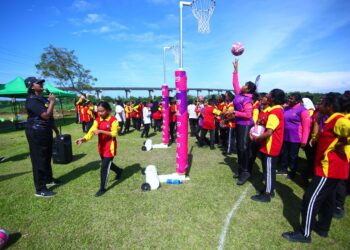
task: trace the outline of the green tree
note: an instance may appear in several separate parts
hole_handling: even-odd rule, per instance
[[[84,69],[83,65],[78,62],[78,57],[74,54],[74,50],[69,50],[65,48],[57,48],[50,44],[49,47],[45,48],[42,54],[40,63],[35,65],[40,74],[45,78],[49,77],[55,79],[58,86],[70,89],[77,92],[82,93],[83,88],[84,90],[91,89],[94,84],[97,80],[97,78],[93,77],[90,70]]]

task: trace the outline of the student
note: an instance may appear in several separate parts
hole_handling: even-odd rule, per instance
[[[123,134],[124,134],[128,133],[130,129],[131,119],[132,108],[129,101],[126,101],[124,106],[125,118],[125,123],[124,130]]]
[[[344,208],[347,191],[347,182],[349,182],[349,178],[348,176],[347,180],[340,180],[337,185],[336,189],[334,193],[334,200],[335,204],[333,214],[333,218],[340,219],[344,217],[345,211],[345,206]],[[350,94],[349,92],[345,92],[342,96],[341,98],[342,112],[343,113],[345,118],[349,120],[350,120]],[[344,148],[345,146],[345,151],[347,154],[349,160],[350,158],[350,141],[348,137],[348,141],[340,141],[336,147],[341,150],[343,146]]]
[[[315,169],[315,174],[303,197],[301,212],[302,220],[300,230],[293,232],[286,232],[281,235],[289,241],[311,243],[311,231],[313,230],[322,237],[328,237],[328,232],[330,228],[332,219],[334,206],[333,193],[339,181],[347,179],[349,175],[349,160],[343,149],[343,152],[339,152],[335,147],[337,143],[350,137],[350,122],[341,112],[340,94],[334,93],[328,93],[323,98],[319,108],[321,113],[328,116],[321,130],[317,145],[314,169]],[[316,215],[318,215],[318,219],[316,223]]]
[[[214,145],[215,141],[215,115],[219,115],[222,113],[216,108],[215,107],[215,99],[210,99],[208,105],[205,105],[204,109],[203,110],[203,122],[201,130],[200,137],[199,145],[201,148],[204,144],[204,141],[208,139],[204,138],[209,130],[210,135],[210,139],[209,146],[210,144],[210,149],[215,149]]]
[[[143,104],[143,108],[142,112],[143,116],[143,120],[144,128],[141,134],[141,137],[145,137],[144,136],[147,138],[149,137],[149,133],[151,122],[151,111],[149,107],[150,102],[148,100],[147,104],[145,101]]]
[[[123,129],[125,121],[125,113],[123,105],[122,107],[122,102],[121,100],[117,100],[116,102],[115,109],[115,116],[118,122],[119,127],[118,136],[123,135]]]
[[[306,146],[310,130],[310,115],[308,110],[302,105],[302,100],[300,92],[294,92],[289,95],[287,105],[284,109],[284,119],[285,127],[283,145],[281,153],[281,168],[278,172],[278,174],[288,174],[289,179],[294,179],[298,168],[298,156],[300,147],[304,148]],[[291,171],[288,173],[288,166],[290,167]]]
[[[121,177],[122,169],[118,167],[113,163],[113,159],[116,155],[117,149],[117,142],[116,138],[118,133],[118,122],[115,116],[111,116],[111,108],[108,102],[102,101],[97,104],[99,117],[95,120],[91,128],[85,136],[76,140],[76,144],[79,145],[88,141],[94,136],[92,135],[98,135],[98,151],[100,155],[102,162],[100,176],[101,179],[100,188],[94,196],[98,197],[102,195],[106,192],[106,187],[109,171],[111,168],[116,174],[116,180],[119,180]]]
[[[252,135],[249,136],[252,140],[260,143],[261,160],[263,165],[265,189],[258,194],[251,197],[252,200],[262,202],[270,202],[272,197],[274,197],[274,189],[276,178],[276,169],[277,159],[280,153],[283,144],[284,124],[283,107],[281,106],[284,102],[285,97],[285,93],[280,89],[274,89],[268,94],[267,99],[270,106],[268,110],[268,114],[266,124],[266,128],[265,132],[261,135],[256,137]]]
[[[189,119],[190,129],[190,133],[191,137],[194,137],[195,135],[198,123],[198,117],[196,111],[196,106],[191,99],[190,101],[189,99],[188,103],[187,112],[188,110]]]
[[[169,120],[170,136],[170,144],[175,142],[176,126],[176,122],[177,118],[176,117],[177,110],[176,103],[176,99],[174,98],[170,98],[169,116]]]
[[[232,112],[234,111],[234,107],[233,102],[235,96],[233,95],[231,91],[227,91],[225,94],[225,105],[223,109],[224,114],[221,127],[222,127],[227,131],[223,133],[224,135],[225,133],[226,137],[224,141],[225,150],[222,155],[230,155],[237,152],[236,149],[236,142],[235,129],[236,125],[234,119],[231,115],[225,114],[227,112]]]
[[[256,119],[255,123],[266,128],[267,121],[268,117],[269,104],[266,93],[260,93],[260,100],[259,102],[260,104],[258,108],[258,116]],[[253,141],[251,144],[251,151],[252,153],[251,162],[249,166],[251,167],[249,170],[250,174],[252,174],[252,168],[254,164],[259,151],[260,146],[258,142]]]
[[[254,123],[252,116],[253,95],[256,95],[256,86],[252,81],[247,82],[241,87],[239,86],[238,75],[238,60],[236,59],[234,63],[233,81],[233,85],[236,96],[234,100],[234,113],[236,125],[237,152],[239,168],[237,185],[242,185],[248,180],[250,176],[249,169],[252,168],[248,165],[252,162],[250,160],[251,154],[251,142],[249,139],[249,132]]]

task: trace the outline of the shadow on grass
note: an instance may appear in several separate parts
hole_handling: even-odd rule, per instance
[[[115,181],[114,182],[111,186],[107,188],[107,191],[122,183],[123,182],[134,175],[136,173],[142,171],[141,165],[138,163],[131,165],[124,168],[122,174],[121,180]]]
[[[150,134],[149,132],[148,138],[156,136],[158,134],[155,132],[151,132]]]
[[[23,153],[13,156],[7,158],[5,155],[6,159],[1,162],[3,163],[11,161],[18,161],[23,160],[29,157],[29,152],[25,152],[27,153]]]
[[[281,198],[283,205],[283,214],[284,216],[295,231],[299,230],[300,226],[299,217],[300,217],[300,213],[301,199],[294,193],[293,189],[286,185],[279,182],[276,182],[275,187],[276,192],[278,193]]]
[[[23,235],[19,232],[15,232],[17,233],[12,233],[9,235],[9,239],[6,245],[6,248],[8,248],[12,245],[16,243],[22,236]]]
[[[9,174],[5,175],[0,175],[0,182],[3,181],[13,178],[26,174],[31,173],[31,171],[25,171],[27,172],[22,172]]]
[[[186,176],[189,176],[191,170],[193,158],[192,150],[193,152],[193,146],[191,146],[191,148],[188,154],[188,166],[186,172]]]
[[[80,154],[73,155],[73,161],[72,159],[73,162],[78,160],[86,156],[86,154],[84,153]]]
[[[93,161],[84,166],[79,167],[57,178],[59,178],[62,182],[63,180],[63,184],[58,186],[54,186],[50,189],[53,190],[56,188],[64,185],[75,179],[76,179],[90,171],[94,171],[100,168],[100,161]]]

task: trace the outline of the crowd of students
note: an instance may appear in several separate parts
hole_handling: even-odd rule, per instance
[[[237,154],[238,162],[238,169],[234,176],[237,180],[237,185],[242,185],[253,175],[253,166],[258,155],[262,164],[264,189],[257,192],[251,199],[258,202],[270,202],[275,196],[276,174],[286,175],[290,179],[295,179],[298,169],[298,157],[300,148],[304,149],[309,164],[300,171],[306,190],[303,198],[301,214],[302,220],[300,230],[293,232],[286,232],[281,235],[290,241],[303,242],[310,242],[312,229],[322,237],[327,237],[333,215],[340,219],[344,214],[344,203],[346,195],[349,190],[350,128],[350,90],[342,94],[332,92],[324,95],[315,107],[310,98],[302,98],[300,93],[296,92],[290,93],[287,97],[283,90],[275,88],[268,93],[258,93],[256,84],[249,81],[240,87],[238,79],[238,61],[233,62],[234,70],[232,79],[234,94],[229,91],[224,95],[216,96],[206,99],[199,97],[195,102],[189,101],[188,108],[190,135],[197,138],[198,147],[208,145],[211,150],[215,150],[215,144],[222,148],[224,155]],[[149,137],[149,131],[152,126],[155,132],[161,131],[162,117],[162,104],[157,102],[125,102],[117,101],[115,105],[115,115],[112,119],[112,110],[105,102],[101,102],[94,107],[84,97],[76,103],[80,108],[80,120],[83,125],[83,131],[87,132],[86,127],[91,129],[84,137],[77,140],[77,145],[87,141],[96,133],[99,137],[99,151],[102,159],[101,180],[101,187],[96,197],[104,193],[108,170],[112,167],[120,179],[121,170],[112,163],[116,148],[116,141],[107,145],[101,146],[109,138],[115,138],[116,134],[123,135],[129,132],[131,124],[136,131],[141,131],[141,137]],[[170,143],[175,142],[176,132],[176,99],[170,99],[169,114]],[[261,125],[266,129],[259,137],[249,132],[254,125]],[[109,126],[101,125],[106,120],[111,122]],[[96,121],[91,123],[94,116]],[[209,139],[205,136],[209,133]]]

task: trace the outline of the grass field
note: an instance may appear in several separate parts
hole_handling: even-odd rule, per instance
[[[329,237],[325,239],[313,233],[311,244],[292,244],[280,237],[282,232],[291,230],[298,225],[301,200],[304,190],[295,183],[277,175],[277,193],[271,203],[263,204],[251,201],[250,196],[255,194],[255,189],[260,187],[260,162],[257,161],[255,177],[243,186],[235,185],[231,172],[237,168],[236,155],[223,157],[219,149],[198,148],[191,137],[189,141],[190,180],[181,185],[162,185],[159,190],[142,193],[140,187],[145,179],[140,170],[150,164],[157,166],[159,174],[167,174],[175,172],[175,144],[169,149],[158,149],[147,152],[141,151],[142,140],[138,131],[118,138],[118,155],[113,162],[124,169],[122,181],[114,182],[114,173],[110,174],[109,191],[103,196],[95,199],[94,195],[99,187],[100,163],[96,148],[96,138],[90,142],[79,147],[73,145],[74,161],[66,165],[53,164],[54,176],[64,181],[64,185],[52,189],[58,194],[52,199],[38,198],[34,196],[33,180],[27,142],[23,131],[0,133],[0,155],[8,157],[6,161],[0,164],[0,226],[12,233],[9,249],[218,249],[221,240],[224,249],[350,249],[350,217],[348,213],[342,220],[333,220]],[[71,134],[74,141],[82,135],[80,124],[66,123],[61,132]],[[161,143],[161,133],[151,136],[155,143]],[[230,211],[234,211],[231,220],[226,222],[226,234],[224,234],[225,221]],[[346,211],[350,210],[349,198],[346,204]]]

